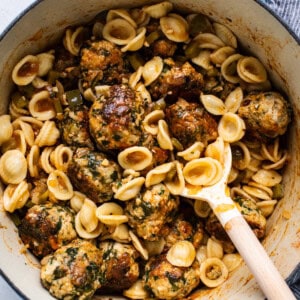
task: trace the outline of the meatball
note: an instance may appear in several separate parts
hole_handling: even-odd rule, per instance
[[[167,95],[175,98],[178,96],[184,97],[185,94],[191,95],[195,94],[195,95],[199,96],[203,85],[203,77],[201,73],[197,72],[189,62],[185,62],[184,64],[176,63],[171,59],[164,59],[164,66],[163,70],[158,79],[153,82],[149,87],[149,91],[152,97],[152,99],[156,100]]]
[[[199,141],[205,144],[216,139],[218,135],[217,128],[217,123],[215,119],[210,115],[200,103],[190,103],[183,99],[179,99],[177,102],[166,108],[166,118],[168,122],[170,130],[173,136],[178,139],[185,148],[191,146],[194,142]]]
[[[82,49],[80,59],[80,66],[82,74],[83,83],[82,84],[83,88],[94,87],[97,83],[106,84],[112,84],[121,83],[123,78],[127,76],[126,73],[127,73],[123,59],[123,54],[117,46],[110,42],[105,40],[99,41],[88,41],[86,45]]]
[[[145,267],[145,275],[143,276],[144,286],[145,288],[154,294],[156,298],[161,299],[182,299],[186,297],[200,282],[200,266],[198,261],[194,260],[193,264],[189,267],[177,267],[170,264],[166,258],[166,254],[162,254],[160,255],[151,257],[147,263]]]
[[[261,141],[265,141],[269,138],[274,138],[285,133],[288,125],[291,120],[291,116],[290,109],[288,103],[279,93],[275,92],[254,92],[245,97],[238,111],[238,115],[245,121],[246,127],[247,132],[257,139]]]
[[[113,195],[112,184],[121,178],[119,165],[112,160],[108,158],[108,156],[102,153],[96,152],[87,148],[78,148],[73,156],[72,160],[68,166],[67,173],[73,185],[88,197],[96,202],[102,202],[109,201]]]
[[[128,223],[136,232],[139,237],[148,240],[157,240],[160,236],[160,232],[164,225],[172,221],[177,211],[179,203],[178,198],[172,195],[164,184],[158,184],[152,186],[135,199],[126,202],[125,213],[128,217]]]
[[[35,205],[28,210],[19,227],[19,234],[21,239],[25,245],[28,245],[29,249],[38,257],[47,255],[53,252],[60,247],[68,243],[77,237],[77,235],[74,226],[74,212],[67,207],[62,206],[50,203],[47,204]]]
[[[101,285],[99,278],[99,273],[102,262],[102,256],[100,250],[90,242],[78,239],[77,239],[69,244],[60,248],[54,253],[44,258],[41,262],[41,281],[43,285],[52,295],[58,299],[90,299],[94,293]]]
[[[124,244],[117,242],[111,241],[106,242],[102,242],[98,245],[101,252],[103,260],[100,270],[100,281],[103,289],[107,292],[119,291],[131,287],[136,280],[138,279],[139,275],[139,266],[137,260],[139,254],[133,246],[129,244]]]
[[[99,100],[95,101],[90,109],[89,117],[90,131],[99,149],[103,151],[123,150],[124,149],[138,144],[142,137],[142,132],[141,125],[144,117],[147,104],[137,91],[135,91],[126,85],[112,85],[109,90],[108,95],[102,95]]]
[[[62,141],[66,144],[70,146],[81,147],[87,147],[93,150],[94,146],[89,133],[88,110],[88,108],[84,106],[79,106],[72,110],[68,108],[65,109],[63,119],[59,122],[59,126],[61,133]]]
[[[172,57],[174,54],[177,48],[177,47],[176,43],[171,41],[167,39],[160,39],[158,40],[153,42],[152,46],[151,44],[152,52],[153,56],[168,57]]]

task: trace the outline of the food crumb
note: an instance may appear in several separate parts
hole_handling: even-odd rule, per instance
[[[286,210],[285,209],[282,213],[283,218],[286,218],[284,219],[289,220],[291,217],[291,212]]]

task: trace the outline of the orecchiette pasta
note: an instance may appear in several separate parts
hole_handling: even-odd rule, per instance
[[[145,183],[146,187],[150,187],[151,186],[159,183],[165,180],[169,172],[174,168],[174,164],[173,162],[169,162],[162,165],[160,165],[154,168],[147,173]]]
[[[180,241],[176,243],[168,250],[166,258],[172,265],[180,267],[188,267],[192,265],[196,256],[196,252],[194,247],[192,243],[188,241]]]
[[[72,198],[73,194],[73,188],[71,183],[67,175],[63,172],[59,170],[55,170],[49,174],[47,181],[47,185],[49,190],[57,200],[68,200]]]
[[[81,238],[88,239],[92,239],[96,238],[102,233],[104,225],[100,222],[98,222],[98,224],[97,228],[93,231],[92,232],[88,232],[83,226],[81,222],[79,213],[77,213],[77,215],[75,217],[75,228],[77,233]]]
[[[154,110],[145,117],[143,123],[144,128],[147,132],[151,134],[156,135],[158,134],[158,122],[163,119],[165,115],[163,111],[164,110]]]
[[[64,41],[63,40],[65,48],[72,54],[76,56],[77,55],[79,54],[80,49],[82,41],[81,37],[83,30],[84,32],[84,27],[80,26],[73,31],[71,28],[67,29],[65,34]]]
[[[6,142],[12,137],[13,131],[13,127],[10,120],[11,119],[10,115],[4,115],[0,116],[1,131],[0,134],[0,145],[1,145],[5,142]]]
[[[223,255],[223,248],[221,243],[215,239],[211,238],[209,238],[207,242],[207,256],[208,258],[215,257],[221,259],[222,259]]]
[[[86,231],[90,233],[94,231],[98,226],[99,221],[96,215],[97,206],[96,205],[93,201],[87,198],[85,198],[80,209],[78,213],[80,221],[80,222]]]
[[[145,289],[142,280],[137,280],[129,289],[125,290],[124,289],[123,295],[131,299],[145,299],[149,297],[149,293]]]
[[[149,256],[147,249],[144,247],[138,237],[130,230],[129,233],[129,235],[131,239],[132,243],[136,249],[141,255],[144,258],[142,259],[148,260]]]
[[[173,4],[167,1],[165,1],[160,3],[144,7],[143,10],[145,12],[151,17],[157,19],[158,19],[165,16],[172,10],[173,6]]]
[[[104,224],[117,226],[128,221],[128,217],[123,213],[123,210],[121,206],[117,204],[112,202],[108,202],[103,204],[97,208],[96,213],[97,218]]]
[[[219,23],[214,22],[213,24],[212,24],[217,36],[225,43],[225,45],[229,46],[233,48],[237,48],[237,41],[236,37],[230,29],[224,25]]]
[[[60,135],[60,133],[57,127],[56,126],[54,121],[49,121],[48,119],[43,125],[39,133],[34,142],[36,144],[41,147],[46,146],[50,146],[54,145],[57,141]]]
[[[125,201],[135,198],[139,193],[145,181],[145,178],[143,177],[139,177],[132,179],[124,184],[123,183],[121,187],[117,189],[114,195],[115,198],[120,200]]]
[[[33,145],[30,150],[29,155],[28,153],[27,158],[28,170],[31,177],[38,177],[39,175],[39,169],[38,164],[40,156],[40,151],[38,146],[37,145]]]
[[[158,123],[158,127],[157,140],[161,148],[167,150],[173,150],[173,145],[170,137],[169,130],[167,123],[166,124],[165,120],[159,120]]]
[[[145,86],[147,86],[151,84],[152,82],[156,80],[161,73],[163,69],[163,62],[161,58],[157,56],[155,56],[145,64],[143,68],[142,77],[143,77]]]
[[[201,154],[205,147],[203,143],[201,142],[196,142],[188,148],[183,151],[177,152],[177,155],[184,158],[184,159],[188,161],[199,158],[201,155]]]

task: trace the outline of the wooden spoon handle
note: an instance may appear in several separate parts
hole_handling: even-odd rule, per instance
[[[238,251],[251,271],[268,300],[292,300],[296,299],[295,297],[284,280],[281,276],[263,247],[242,216],[238,216],[229,220],[224,227]]]

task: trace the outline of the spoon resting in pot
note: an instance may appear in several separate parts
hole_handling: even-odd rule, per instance
[[[210,206],[217,217],[233,243],[256,279],[265,296],[270,300],[288,300],[296,299],[286,283],[274,265],[267,253],[230,197],[226,195],[226,191],[228,178],[231,169],[232,159],[231,149],[229,143],[224,143],[224,159],[223,174],[221,178],[216,184],[206,187],[185,186],[184,190],[182,191],[181,196],[192,199],[206,201]]]

